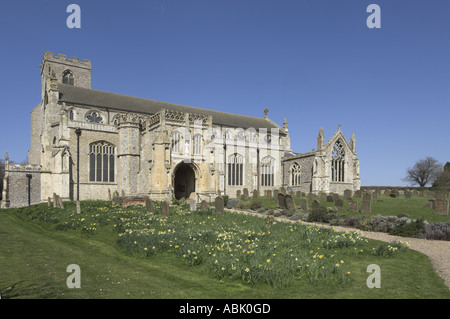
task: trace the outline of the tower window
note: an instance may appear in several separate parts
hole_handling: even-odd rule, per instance
[[[74,77],[71,71],[67,70],[63,72],[63,77],[62,81],[64,85],[65,84],[74,85]]]
[[[345,177],[344,173],[345,161],[345,154],[343,144],[341,140],[338,140],[334,145],[332,153],[331,164],[331,180],[334,182],[344,182],[344,177]]]

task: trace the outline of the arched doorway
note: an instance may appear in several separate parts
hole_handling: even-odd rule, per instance
[[[192,192],[195,192],[195,173],[191,165],[184,163],[180,163],[176,169],[174,175],[174,194],[176,199],[178,200],[182,198],[189,198]]]

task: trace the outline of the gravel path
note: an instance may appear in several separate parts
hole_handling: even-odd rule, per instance
[[[450,241],[426,240],[428,239],[409,238],[390,235],[386,233],[365,231],[358,230],[362,236],[371,239],[388,242],[397,241],[409,242],[410,246],[409,248],[420,252],[428,256],[437,274],[444,280],[446,285],[450,288]],[[334,228],[336,232],[355,231],[355,228],[339,226],[331,226],[327,224],[302,222],[305,224],[314,225],[327,228]],[[245,211],[231,210],[238,212],[261,217],[266,215]],[[284,217],[278,217],[274,220],[285,222],[294,222]]]

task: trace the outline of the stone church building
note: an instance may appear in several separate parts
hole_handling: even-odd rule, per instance
[[[156,200],[168,200],[193,197],[199,200],[212,200],[219,194],[235,197],[237,191],[246,188],[251,192],[256,189],[262,194],[266,191],[281,188],[308,193],[331,192],[342,194],[345,189],[356,190],[360,189],[359,162],[356,152],[356,142],[354,134],[348,142],[339,128],[326,143],[322,128],[318,133],[317,148],[307,153],[294,153],[291,148],[287,120],[280,126],[268,117],[268,110],[264,109],[264,117],[252,117],[122,95],[91,89],[91,62],[45,52],[41,65],[41,101],[31,112],[31,142],[28,165],[13,165],[5,156],[5,174],[3,182],[2,207],[14,207],[43,202],[56,193],[64,200],[108,199],[115,192],[127,196],[147,196]]]

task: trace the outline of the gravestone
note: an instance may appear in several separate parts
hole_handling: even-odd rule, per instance
[[[388,196],[391,192],[390,190],[385,190],[384,193],[384,195]]]
[[[169,205],[167,201],[162,201],[161,206],[161,216],[164,217],[169,217]]]
[[[309,207],[308,206],[308,200],[303,198],[300,201],[300,205],[301,209],[305,212],[307,212]]]
[[[266,193],[266,198],[268,199],[272,199],[272,191],[271,190],[267,190]]]
[[[343,200],[339,198],[340,199],[335,200],[335,205],[338,210],[343,210],[344,206],[344,202]]]
[[[353,196],[356,197],[361,197],[362,193],[361,190],[357,190],[355,191]]]
[[[327,194],[323,192],[319,192],[319,199],[323,201],[325,201],[327,197]]]
[[[259,198],[259,194],[258,190],[254,189],[253,192],[253,199],[255,199]]]
[[[429,200],[428,200],[425,206],[425,208],[429,208],[434,209],[435,205],[435,200],[431,199]]]
[[[51,199],[52,198],[48,197],[48,207],[51,207]]]
[[[347,189],[345,190],[344,191],[344,198],[348,200],[349,199],[351,199],[353,194],[352,190],[348,189]]]
[[[449,205],[448,201],[444,199],[436,199],[434,203],[434,213],[437,214],[444,215],[448,215]]]
[[[395,195],[397,197],[401,196],[400,195],[400,192],[397,190],[393,190],[391,193]]]
[[[295,196],[297,197],[301,197],[301,192],[300,191],[296,191]]]
[[[81,214],[81,209],[80,202],[78,201],[76,201],[76,214],[79,214],[77,215]]]
[[[193,198],[189,200],[190,207],[190,211],[192,212],[196,211],[197,207],[196,203],[196,199],[193,199]]]
[[[244,188],[243,191],[243,197],[244,195],[243,199],[245,200],[248,200],[249,198],[249,193],[247,188]]]
[[[202,200],[201,204],[200,205],[200,210],[203,211],[208,211],[209,205],[207,201],[206,200]]]
[[[145,204],[147,213],[149,213],[153,212],[153,203],[151,199],[147,196],[146,199]]]
[[[287,209],[290,210],[294,210],[296,208],[295,203],[291,195],[285,195],[285,204]]]
[[[219,196],[215,198],[215,208],[216,214],[224,215],[224,199],[221,197]]]
[[[319,209],[320,205],[319,201],[318,200],[314,200],[312,203],[312,209],[313,211],[317,211]]]
[[[350,200],[348,201],[349,205],[349,211],[352,212],[358,212],[358,202],[354,200]]]
[[[278,198],[279,191],[280,190],[276,189],[273,191],[273,198],[277,198],[276,199]]]
[[[369,193],[364,193],[363,196],[363,201],[372,201],[372,195]]]
[[[288,208],[286,206],[285,195],[282,193],[278,193],[278,206],[280,209],[284,209]]]
[[[334,200],[333,196],[332,195],[328,195],[326,198],[326,201],[329,202],[333,202]]]
[[[241,198],[241,190],[237,190],[236,193],[236,198],[239,199]]]
[[[395,193],[391,193],[388,195],[392,198],[396,198],[397,197]]]
[[[286,195],[286,189],[284,187],[280,187],[280,193],[283,193],[281,194]]]
[[[124,198],[125,197],[125,193],[123,189],[121,191],[121,198]]]
[[[365,200],[362,201],[361,209],[361,213],[370,213],[371,211],[371,201]]]
[[[413,194],[409,191],[405,191],[404,194],[404,195],[406,199],[410,199],[412,195]]]
[[[53,193],[53,208],[59,207],[58,206],[58,202],[56,193]]]
[[[61,207],[59,208],[64,209],[64,204],[61,197],[58,195],[57,194],[58,203],[58,207]]]
[[[111,192],[109,188],[108,191],[108,201],[111,201],[112,197],[111,196]]]

